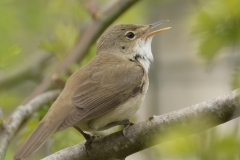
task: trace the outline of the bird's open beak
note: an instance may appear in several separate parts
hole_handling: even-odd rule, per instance
[[[146,37],[144,38],[150,37],[158,33],[162,32],[171,28],[172,27],[169,27],[165,28],[157,30],[144,34],[142,37]],[[149,29],[147,30],[149,30],[163,23],[169,21],[167,20],[161,20],[163,21],[156,22],[152,24],[149,25]]]

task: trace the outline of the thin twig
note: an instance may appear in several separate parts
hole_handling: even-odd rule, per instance
[[[97,17],[97,13],[98,15],[99,10],[97,6],[95,1],[91,0],[87,0],[87,2],[85,4],[87,10],[93,19],[96,19]]]

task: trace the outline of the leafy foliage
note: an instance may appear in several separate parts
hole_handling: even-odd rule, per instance
[[[55,28],[55,33],[56,39],[52,40],[48,41],[50,42],[45,41],[41,41],[40,43],[40,47],[45,50],[54,54],[61,61],[68,52],[74,45],[78,35],[78,32],[76,28],[71,24],[70,24],[67,25],[59,23]]]
[[[0,69],[7,69],[5,68],[13,64],[16,60],[17,56],[21,51],[21,49],[19,45],[4,44],[4,42],[0,44],[3,44],[3,48],[0,49]]]
[[[227,47],[233,47],[239,45],[240,41],[240,11],[238,7],[240,4],[240,0],[230,0],[228,1],[224,0],[213,0],[209,1],[203,1],[197,8],[194,15],[192,17],[192,25],[193,23],[192,32],[193,34],[197,35],[200,40],[199,48],[199,52],[200,56],[204,58],[205,60],[209,61],[213,60],[222,48]]]
[[[0,4],[0,14],[5,16],[0,16],[0,45],[1,43],[0,52],[0,70],[5,68],[13,64],[16,57],[21,51],[21,49],[19,45],[17,45],[13,44],[9,38],[10,35],[14,35],[12,34],[15,33],[15,26],[16,28],[19,24],[19,20],[17,18],[16,13],[12,7],[8,7],[9,4],[5,1],[1,1]]]
[[[211,129],[208,131],[206,131],[196,135],[192,135],[188,137],[180,138],[176,140],[167,142],[160,145],[156,147],[156,151],[158,152],[154,152],[155,156],[159,157],[160,156],[167,159],[170,158],[179,157],[176,159],[185,159],[185,160],[189,159],[207,160],[220,159],[224,160],[231,159],[235,159],[240,156],[239,150],[240,144],[240,138],[238,135],[238,129],[230,131],[225,135],[223,135],[219,134],[219,128],[217,129]],[[161,140],[168,139],[166,140],[173,139],[178,135],[182,135],[181,134],[186,131],[175,130],[177,131],[172,132],[169,134],[164,136]],[[237,126],[236,124],[236,128],[238,128]]]
[[[210,1],[203,1],[197,8],[194,15],[190,18],[193,25],[192,29],[192,33],[200,39],[199,48],[199,55],[208,62],[211,62],[216,56],[220,54],[221,49],[228,47],[233,49],[239,49],[240,41],[240,11],[238,6],[240,6],[240,0],[231,0],[227,1],[223,0],[212,0]],[[240,88],[240,76],[239,67],[237,64],[235,71],[233,75],[232,84],[232,88]]]

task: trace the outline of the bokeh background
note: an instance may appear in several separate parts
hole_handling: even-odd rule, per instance
[[[180,0],[151,0],[138,2],[113,23],[115,24],[124,23],[147,24],[162,20],[170,20],[160,27],[172,27],[171,29],[155,36],[152,43],[152,50],[154,57],[154,61],[151,65],[149,76],[150,80],[150,87],[145,101],[141,108],[133,119],[134,122],[142,121],[153,115],[158,115],[166,113],[196,104],[226,93],[240,87],[240,46],[240,0],[234,0]],[[4,114],[0,121],[4,120],[31,92],[56,66],[68,53],[81,35],[81,28],[91,21],[92,17],[88,9],[102,9],[114,1],[101,0],[97,1],[77,0],[37,0],[33,1],[29,0],[18,1],[14,0],[1,0],[0,5],[0,104]],[[240,140],[238,134],[239,120],[237,119],[205,132],[159,145],[128,157],[127,160],[137,160],[160,159],[167,160],[196,159],[209,160],[216,159],[223,160],[227,159],[240,160],[239,150],[240,146]],[[46,144],[29,159],[38,159],[68,146],[78,143],[84,139],[73,129],[69,128],[52,136]],[[49,103],[33,115],[12,141],[6,155],[6,160],[11,160],[15,150],[30,133],[49,108]],[[74,72],[78,68],[87,63],[95,54],[95,44],[93,44],[88,54],[82,62],[70,66],[70,72]],[[66,82],[68,74],[59,75],[61,82]],[[62,88],[57,83],[51,88]],[[177,130],[172,134],[178,134]]]

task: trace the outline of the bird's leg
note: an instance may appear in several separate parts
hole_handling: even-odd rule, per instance
[[[91,144],[95,137],[96,136],[91,136],[91,135],[84,132],[77,126],[72,126],[83,135],[86,140],[85,145],[84,143],[85,146],[87,155],[89,155],[88,152],[88,150],[92,149],[91,148]]]
[[[74,126],[74,128],[82,134],[87,141],[91,140],[92,139],[94,138],[91,138],[95,136],[91,136],[91,135],[84,132],[77,126]]]

